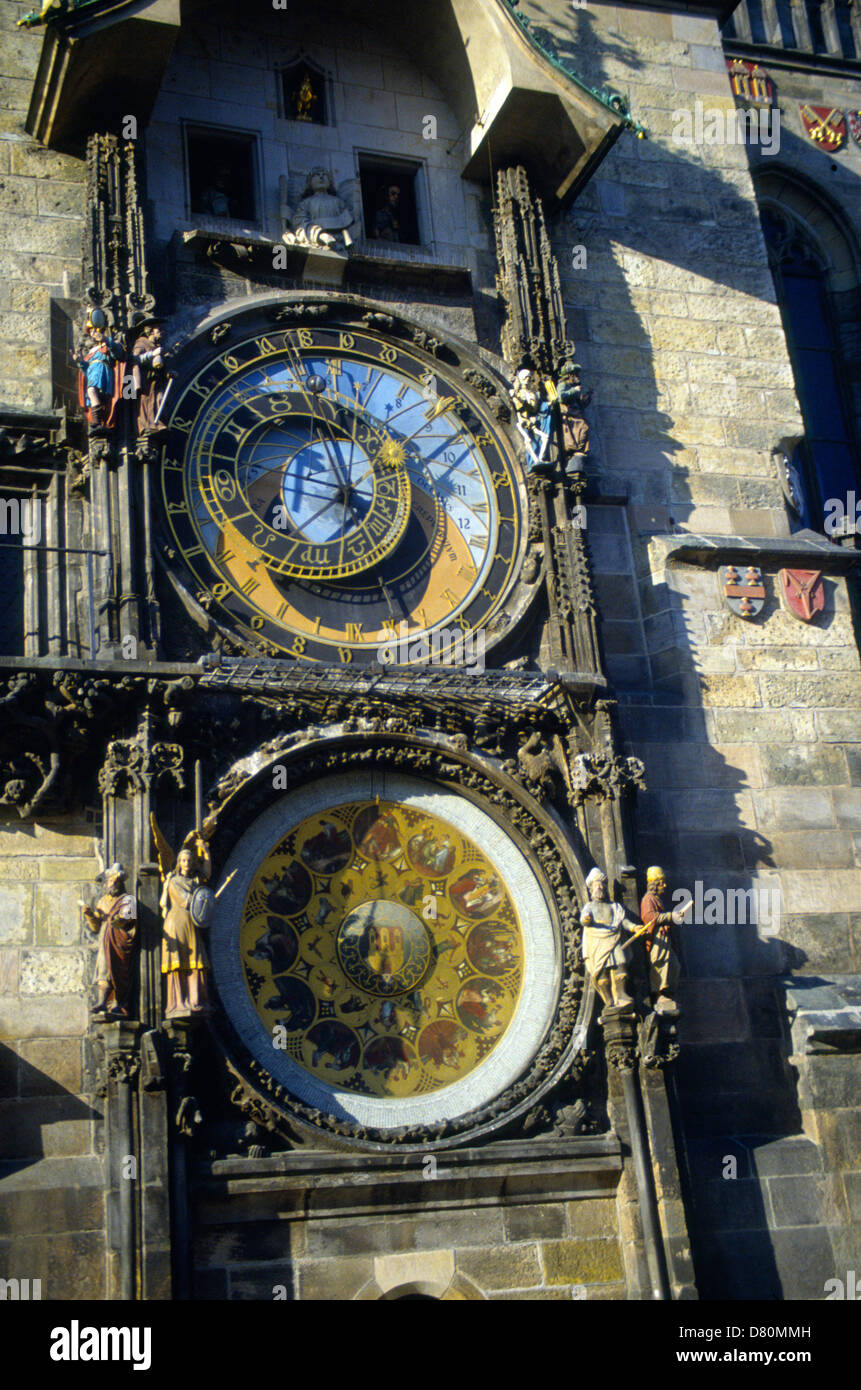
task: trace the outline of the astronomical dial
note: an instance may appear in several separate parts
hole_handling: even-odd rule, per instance
[[[512,585],[523,544],[523,498],[513,463],[496,426],[455,381],[405,347],[368,332],[303,327],[245,339],[206,362],[184,386],[173,411],[163,472],[164,503],[174,540],[202,590],[224,619],[239,624],[284,653],[303,660],[384,660],[393,640],[431,639],[445,630],[454,638],[484,627],[497,615]]]

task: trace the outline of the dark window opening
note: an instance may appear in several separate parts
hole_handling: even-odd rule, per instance
[[[419,166],[405,163],[384,162],[370,159],[360,159],[360,177],[366,238],[384,243],[420,245],[416,191],[416,182]]]
[[[189,130],[187,137],[190,208],[192,215],[235,220],[255,221],[256,217],[254,190],[254,137],[201,130]]]
[[[820,10],[819,0],[805,0],[805,5],[814,53],[825,53],[827,49]]]
[[[307,61],[299,61],[281,71],[281,83],[282,108],[285,119],[323,125],[328,124],[325,78],[322,73]]]
[[[835,9],[836,21],[842,49],[843,56],[849,59],[855,59],[857,55],[855,43],[851,25],[850,9],[848,3],[842,3],[838,0]]]
[[[797,43],[793,22],[791,0],[777,0],[777,13],[780,35],[780,41],[785,48],[797,48]]]
[[[823,530],[828,499],[846,499],[847,493],[861,489],[861,477],[840,368],[840,358],[823,270],[801,235],[778,215],[763,210],[762,220],[766,241],[770,251],[777,297],[788,344],[805,430],[803,458],[807,512],[805,523]]]
[[[0,611],[0,652],[4,655],[24,655],[24,554],[22,548],[22,537],[4,533],[0,537],[0,590],[4,595],[4,602]]]
[[[748,0],[747,6],[752,38],[753,43],[765,44],[768,42],[760,0]]]

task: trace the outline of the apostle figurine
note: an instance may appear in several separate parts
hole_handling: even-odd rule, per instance
[[[211,922],[214,909],[214,895],[207,886],[211,873],[211,863],[207,843],[199,831],[192,831],[183,842],[174,865],[171,850],[153,822],[163,880],[160,908],[163,914],[162,953],[161,969],[167,984],[166,1018],[204,1013],[209,1005],[206,978],[209,965],[202,934]]]
[[[372,238],[397,243],[401,242],[400,201],[400,185],[392,184],[385,189],[385,197],[376,212],[371,234]]]
[[[113,423],[115,405],[121,395],[123,370],[121,365],[124,355],[122,345],[109,335],[106,313],[98,307],[89,312],[85,333],[87,338],[78,350],[75,361],[79,369],[78,400],[86,415],[92,435],[104,435]]]
[[[313,109],[318,100],[311,81],[310,75],[306,72],[298,89],[292,94],[293,108],[293,116],[296,121],[310,122],[314,121]]]
[[[133,325],[132,370],[137,406],[137,427],[139,435],[150,435],[164,427],[160,425],[161,407],[166,394],[170,378],[165,366],[165,352],[162,340],[161,319],[153,317],[142,317]]]
[[[655,1000],[655,1012],[671,1017],[678,1017],[679,1009],[673,997],[679,974],[679,963],[671,943],[671,926],[682,924],[685,908],[677,908],[671,911],[664,910],[664,895],[667,885],[663,869],[657,865],[647,869],[647,890],[641,902],[640,913],[643,924],[649,929],[644,935],[649,964],[650,987]]]
[[[558,397],[563,449],[566,462],[570,459],[582,460],[589,452],[589,426],[581,412],[591,401],[593,392],[582,389],[579,376],[580,365],[570,360],[563,364],[556,387]]]
[[[550,440],[553,405],[537,372],[525,362],[516,372],[514,384],[509,393],[515,406],[517,427],[526,447],[528,472],[550,472],[553,465],[547,455]]]
[[[293,211],[282,197],[282,215],[287,225],[281,239],[288,245],[323,246],[344,249],[349,247],[358,231],[358,221],[355,209],[340,192],[336,191],[330,173],[320,165],[310,171],[300,200]]]
[[[583,957],[588,972],[608,1012],[629,1013],[634,1010],[634,1002],[627,992],[627,976],[628,958],[625,938],[636,930],[636,925],[628,918],[624,907],[619,903],[608,899],[608,883],[606,875],[596,867],[587,875],[586,884],[590,899],[582,909],[580,919],[583,930]]]
[[[126,869],[116,862],[106,872],[104,878],[105,891],[92,909],[80,901],[85,922],[92,933],[100,933],[96,974],[98,998],[91,1011],[93,1015],[109,1015],[113,1017],[128,1017],[127,1005],[131,982],[133,952],[136,939],[137,906],[135,897],[126,891]]]

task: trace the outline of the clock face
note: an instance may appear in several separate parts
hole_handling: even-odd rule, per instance
[[[299,327],[248,338],[209,360],[184,387],[174,408],[163,470],[163,500],[173,537],[200,589],[219,615],[296,659],[353,662],[392,659],[392,641],[423,642],[433,651],[450,651],[457,638],[485,627],[499,611],[511,587],[524,544],[523,495],[510,453],[479,400],[467,399],[461,386],[408,348],[365,331]]]
[[[241,1041],[260,1065],[298,1098],[330,1114],[381,1127],[430,1122],[477,1108],[505,1089],[525,1068],[549,1026],[558,993],[560,958],[545,899],[523,855],[489,815],[460,796],[399,774],[356,770],[301,787],[281,798],[243,832],[224,870],[225,885],[210,932],[213,970],[219,997]]]

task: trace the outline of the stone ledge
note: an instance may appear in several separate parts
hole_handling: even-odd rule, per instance
[[[788,566],[818,569],[826,573],[843,574],[855,566],[861,558],[856,551],[835,545],[820,534],[804,529],[784,538],[748,537],[737,535],[717,536],[691,533],[681,535],[651,536],[649,547],[667,568],[689,565],[713,568],[731,564],[755,564],[760,567],[778,568]]]

